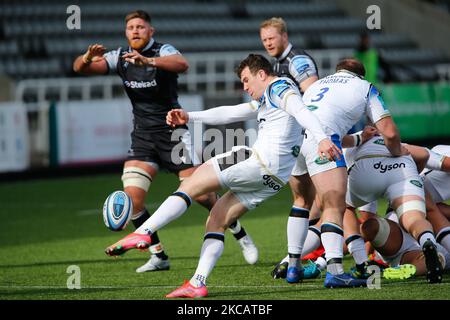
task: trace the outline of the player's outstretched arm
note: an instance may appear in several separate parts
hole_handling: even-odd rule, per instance
[[[429,159],[429,153],[426,148],[414,145],[406,144],[404,142],[403,146],[409,151],[417,166],[419,172],[421,172],[426,166],[426,164]]]
[[[78,56],[75,60],[73,64],[73,70],[77,73],[88,75],[96,75],[94,74],[102,75],[108,73],[108,68],[106,60],[103,57],[104,52],[105,54],[106,49],[103,45],[99,44],[95,44],[89,46],[86,52],[82,55]]]
[[[426,168],[432,170],[437,170],[441,171],[450,172],[450,158],[427,148],[415,145],[407,144],[402,144],[410,153],[417,165],[419,172]]]
[[[166,118],[166,123],[173,127],[174,127],[179,119],[184,120],[188,121],[193,122],[202,122],[209,125],[220,125],[243,121],[255,118],[257,114],[257,108],[252,101],[251,103],[244,103],[232,106],[222,106],[202,111],[188,112],[187,116],[178,109],[170,110]]]

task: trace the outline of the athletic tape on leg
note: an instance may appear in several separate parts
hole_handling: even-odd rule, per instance
[[[426,215],[426,211],[425,202],[421,200],[413,200],[405,202],[396,209],[396,212],[399,220],[401,216],[409,211],[420,211],[425,217]]]
[[[150,175],[144,170],[138,167],[134,167],[130,166],[131,167],[125,167],[123,171],[122,179],[124,188],[131,186],[140,188],[147,192],[149,188],[152,181],[152,179]]]
[[[371,242],[374,247],[378,247],[379,248],[383,246],[386,242],[389,236],[390,232],[390,228],[389,223],[385,219],[376,217],[377,222],[378,220],[378,231],[375,237]]]

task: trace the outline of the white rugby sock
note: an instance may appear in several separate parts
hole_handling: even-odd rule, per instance
[[[419,237],[418,241],[421,247],[423,248],[424,243],[428,240],[430,240],[435,244],[436,244],[436,240],[433,233],[430,231],[426,231],[419,235]]]
[[[201,251],[198,265],[194,275],[190,281],[191,285],[198,287],[206,284],[206,280],[209,275],[216,264],[222,253],[224,249],[224,234],[220,233],[207,233],[204,238],[204,240]]]
[[[436,236],[437,242],[441,244],[446,250],[450,252],[450,227],[444,227],[438,232]]]
[[[321,236],[322,244],[325,250],[325,255],[327,263],[327,271],[335,275],[344,273],[342,262],[343,254],[343,245],[344,241],[342,228],[335,224],[326,222],[321,225]]]
[[[368,257],[366,251],[364,240],[362,239],[360,235],[352,235],[347,238],[345,242],[346,242],[349,251],[352,255],[355,261],[355,263],[359,265],[364,263],[364,262],[368,261]]]
[[[325,269],[327,264],[325,258],[321,256],[322,257],[317,258],[317,260],[315,262],[316,265],[321,271]]]
[[[236,219],[235,223],[231,224],[229,227],[229,229],[232,234],[236,234],[240,232],[242,229],[241,225],[238,219],[237,221]]]
[[[189,196],[182,192],[176,192],[167,198],[160,206],[153,215],[144,222],[135,232],[139,234],[150,234],[155,232],[163,227],[167,224],[181,216],[187,209],[192,202]]]
[[[288,251],[290,257],[289,262],[289,267],[298,267],[300,257],[302,253],[303,246],[308,232],[309,220],[309,210],[302,208],[292,207],[288,220],[287,227]]]

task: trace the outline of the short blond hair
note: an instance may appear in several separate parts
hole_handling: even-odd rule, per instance
[[[283,18],[279,17],[273,17],[264,21],[260,24],[260,30],[264,28],[271,27],[273,27],[277,29],[280,34],[287,33],[287,25]]]

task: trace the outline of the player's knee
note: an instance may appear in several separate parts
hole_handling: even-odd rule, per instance
[[[217,196],[216,193],[212,192],[208,193],[194,197],[193,199],[198,203],[210,211],[212,209],[215,204],[217,200]]]
[[[144,190],[146,194],[148,190],[152,181],[152,177],[148,172],[141,168],[134,166],[124,167],[122,178],[123,185],[124,189],[128,187],[135,187]]]

